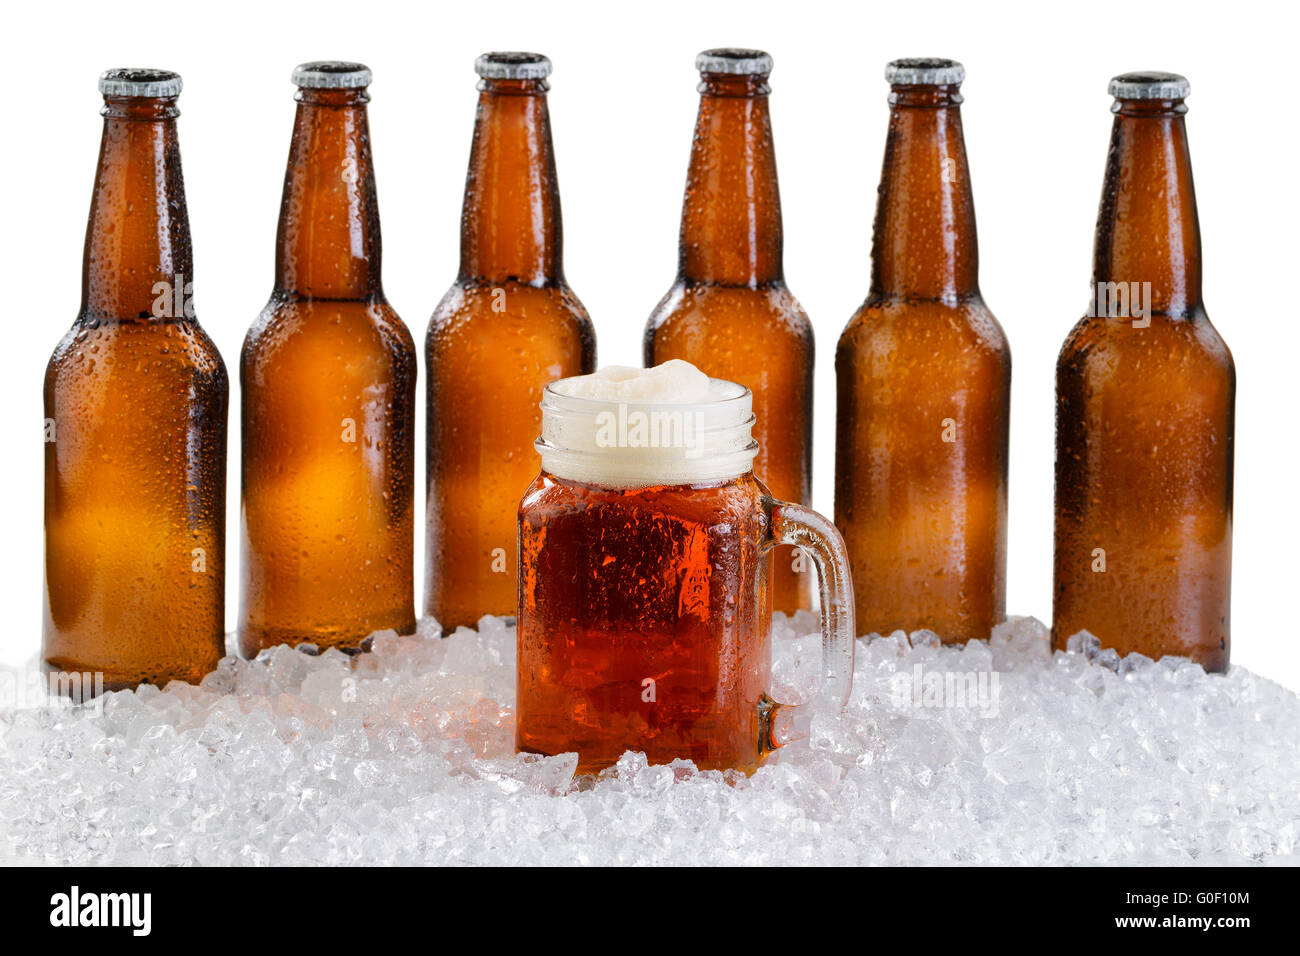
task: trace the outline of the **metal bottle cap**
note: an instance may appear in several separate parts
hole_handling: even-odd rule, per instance
[[[475,71],[478,76],[488,79],[509,80],[534,80],[545,79],[552,71],[552,63],[547,57],[536,53],[507,51],[509,52],[491,52],[480,55],[475,62]]]
[[[964,66],[958,61],[941,58],[905,58],[891,61],[886,65],[885,78],[890,85],[957,85],[963,83],[965,76]]]
[[[1155,71],[1139,71],[1124,74],[1113,78],[1109,81],[1108,91],[1114,98],[1129,100],[1170,100],[1185,99],[1190,93],[1190,83],[1185,77],[1178,74]]]
[[[171,71],[145,68],[119,68],[105,71],[99,77],[98,86],[100,93],[106,96],[152,98],[174,97],[180,94],[182,87],[182,80],[179,74]]]
[[[742,75],[767,75],[773,70],[773,58],[766,52],[759,50],[739,48],[717,48],[701,52],[697,57],[695,63],[696,69],[702,73]]]
[[[355,89],[368,87],[372,81],[372,71],[362,63],[344,61],[322,60],[299,64],[293,71],[291,79],[296,86],[306,89]]]

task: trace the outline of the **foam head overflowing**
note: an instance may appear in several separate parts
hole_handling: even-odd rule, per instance
[[[752,397],[748,389],[734,383],[710,378],[686,361],[671,360],[648,370],[613,365],[592,374],[560,380],[547,387],[542,400],[542,435],[536,443],[544,470],[560,478],[619,488],[692,483],[735,478],[749,471],[758,447],[752,436]]]

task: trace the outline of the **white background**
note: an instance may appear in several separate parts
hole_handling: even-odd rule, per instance
[[[724,45],[763,47],[775,56],[772,104],[784,210],[786,279],[812,318],[817,333],[815,506],[832,511],[834,343],[868,288],[870,232],[887,119],[885,61],[902,56],[948,56],[967,65],[963,115],[978,216],[982,291],[1010,337],[1014,360],[1008,610],[1050,617],[1054,364],[1059,345],[1086,305],[1093,231],[1110,126],[1108,77],[1138,68],[1182,72],[1192,81],[1188,120],[1203,236],[1206,308],[1234,352],[1238,372],[1233,661],[1300,690],[1300,644],[1294,615],[1299,524],[1295,394],[1300,371],[1300,313],[1291,289],[1297,271],[1300,123],[1296,123],[1295,14],[1280,5],[1147,4],[800,3],[472,3],[437,5],[370,3],[224,3],[220,7],[22,4],[6,10],[0,261],[4,311],[0,406],[13,424],[0,498],[5,527],[0,583],[7,619],[0,635],[0,661],[17,664],[38,652],[41,602],[42,378],[49,353],[77,314],[85,223],[100,134],[98,73],[113,66],[151,66],[182,72],[180,136],[195,249],[196,309],[232,371],[228,517],[228,622],[236,606],[238,546],[238,353],[245,331],[271,291],[275,229],[294,106],[289,74],[296,62],[324,58],[360,59],[375,70],[371,118],[384,236],[385,289],[421,343],[429,314],[457,272],[459,215],[476,95],[472,62],[480,51],[519,49],[546,53],[554,62],[551,107],[563,203],[568,278],[596,321],[599,362],[639,365],[644,319],[674,278],[680,204],[697,102],[694,54]],[[423,386],[420,382],[419,482],[423,486]]]

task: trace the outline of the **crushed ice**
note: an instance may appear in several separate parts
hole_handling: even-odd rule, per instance
[[[1300,697],[1242,668],[1214,677],[1187,661],[1117,658],[1080,639],[1071,653],[1050,654],[1044,627],[1032,618],[1011,619],[987,641],[946,649],[927,631],[860,641],[852,703],[845,715],[815,721],[813,740],[787,746],[754,776],[697,771],[688,763],[652,767],[633,753],[597,780],[574,778],[575,755],[544,758],[513,753],[514,631],[497,619],[484,618],[478,631],[462,629],[450,637],[376,635],[372,653],[357,658],[276,648],[250,663],[229,658],[198,687],[181,684],[106,695],[99,711],[67,705],[0,709],[0,862],[126,864],[601,863],[1265,863],[1300,853]],[[792,701],[808,696],[818,676],[816,621],[805,613],[775,627],[774,697]]]

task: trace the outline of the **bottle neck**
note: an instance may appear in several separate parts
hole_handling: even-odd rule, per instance
[[[105,97],[104,124],[85,245],[81,315],[98,319],[160,319],[192,317],[192,252],[176,125],[177,110],[174,97],[156,99]]]
[[[895,86],[891,93],[890,119],[873,236],[872,295],[952,302],[978,295],[978,253],[974,208],[959,108],[962,98],[956,85],[946,86]]]
[[[278,296],[308,299],[367,300],[382,297],[380,225],[366,109],[369,98],[364,89],[301,89],[297,95],[298,102],[278,224],[275,287]]]
[[[781,280],[783,235],[781,211],[766,76],[703,74],[699,107],[685,193],[680,236],[679,269],[681,278],[696,282],[750,287]]]
[[[1182,101],[1117,101],[1095,240],[1093,276],[1094,289],[1126,287],[1136,292],[1151,311],[1181,317],[1201,307],[1201,256],[1199,227]]]
[[[462,216],[460,280],[515,281],[537,286],[563,284],[561,215],[546,93],[548,88],[544,80],[483,79],[481,85]]]

